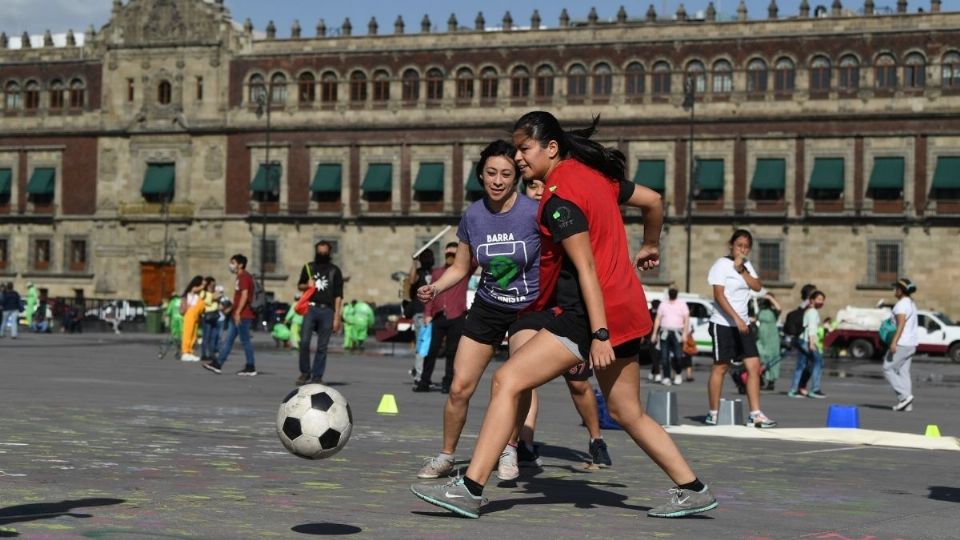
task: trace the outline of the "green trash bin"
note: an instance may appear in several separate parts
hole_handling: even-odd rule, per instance
[[[147,333],[160,334],[164,333],[163,324],[163,313],[161,308],[153,307],[145,309],[146,329]]]

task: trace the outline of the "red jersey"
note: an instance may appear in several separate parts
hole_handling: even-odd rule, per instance
[[[559,164],[546,179],[544,193],[540,203],[537,220],[542,234],[540,273],[541,295],[532,309],[544,310],[557,302],[557,285],[565,255],[563,247],[553,240],[551,232],[543,223],[543,208],[554,195],[577,206],[586,218],[597,272],[604,298],[605,312],[612,345],[616,346],[648,335],[653,327],[644,292],[629,252],[625,229],[620,212],[618,201],[620,186],[597,171],[573,159],[566,159]]]

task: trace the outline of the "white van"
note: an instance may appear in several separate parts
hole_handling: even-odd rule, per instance
[[[690,318],[693,329],[693,336],[700,354],[712,354],[713,340],[709,333],[709,319],[715,311],[711,300],[696,294],[680,292],[677,299],[685,301],[690,312]],[[649,308],[654,300],[664,301],[668,299],[667,289],[659,290],[645,288],[644,288]]]

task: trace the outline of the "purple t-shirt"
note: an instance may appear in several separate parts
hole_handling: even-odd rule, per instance
[[[461,220],[457,233],[458,238],[469,245],[474,258],[482,269],[476,296],[488,304],[506,309],[519,311],[532,303],[539,296],[540,233],[536,221],[538,202],[518,193],[516,202],[510,210],[504,213],[494,213],[487,206],[484,199],[475,202],[467,209]]]

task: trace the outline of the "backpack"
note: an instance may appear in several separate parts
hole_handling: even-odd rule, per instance
[[[265,291],[262,283],[254,278],[254,286],[253,295],[250,301],[250,308],[255,312],[260,312],[266,306],[267,300]]]
[[[788,313],[785,319],[783,330],[786,335],[792,337],[799,337],[803,332],[804,325],[803,321],[805,309],[803,307],[799,307]]]

